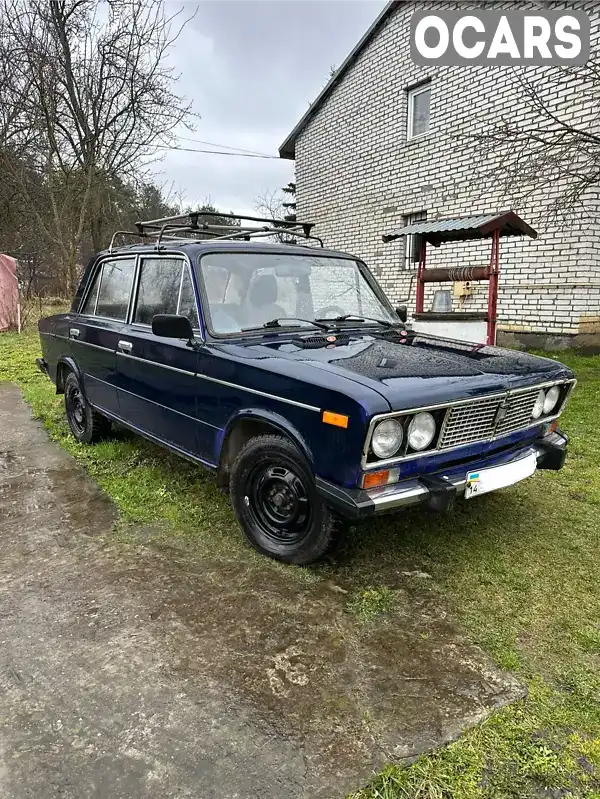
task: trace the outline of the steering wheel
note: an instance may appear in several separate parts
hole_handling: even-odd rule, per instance
[[[326,318],[341,316],[345,315],[344,309],[339,306],[335,305],[329,305],[331,306],[326,306],[318,311],[315,315],[315,319]]]

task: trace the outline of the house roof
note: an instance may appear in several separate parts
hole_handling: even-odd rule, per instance
[[[295,145],[298,137],[312,118],[318,111],[345,74],[356,61],[359,56],[384,25],[399,5],[408,0],[390,0],[334,74],[297,124],[279,148],[280,158],[293,160],[295,156]]]
[[[526,223],[513,210],[495,213],[468,217],[444,218],[414,223],[398,229],[382,236],[383,242],[389,242],[408,235],[417,234],[435,246],[445,242],[488,238],[494,231],[499,230],[501,236],[526,235],[537,239],[537,232]]]

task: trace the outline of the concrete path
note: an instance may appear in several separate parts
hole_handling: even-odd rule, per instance
[[[0,798],[5,799],[64,799],[119,798],[270,799],[340,797],[364,784],[386,761],[407,759],[451,739],[495,708],[521,694],[518,684],[498,672],[457,634],[430,598],[406,593],[406,604],[393,619],[361,627],[344,609],[346,598],[332,583],[304,584],[291,580],[285,571],[268,565],[262,570],[236,562],[192,562],[174,550],[118,548],[102,541],[116,519],[111,503],[69,455],[49,441],[41,425],[33,420],[16,387],[0,383]]]

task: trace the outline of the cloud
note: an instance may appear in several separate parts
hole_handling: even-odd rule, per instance
[[[201,116],[195,134],[181,133],[197,139],[275,155],[279,146],[326,82],[331,66],[340,64],[384,5],[384,0],[208,0],[198,3],[185,2],[184,13],[196,15],[185,28],[171,55],[171,63],[180,76],[179,91],[193,101],[195,111]],[[293,180],[293,162],[172,151],[155,169],[159,181],[182,192],[187,203],[201,203],[208,197],[220,209],[247,212],[253,209],[255,198],[267,189],[274,189]],[[181,147],[202,148],[206,146],[181,139]],[[182,6],[168,0],[168,10],[173,11]]]

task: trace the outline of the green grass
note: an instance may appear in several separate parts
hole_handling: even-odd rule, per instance
[[[371,587],[359,590],[354,593],[348,601],[346,607],[347,611],[357,617],[358,620],[364,623],[370,622],[383,614],[392,612],[396,605],[396,598],[394,592],[386,586],[382,586],[375,588]]]
[[[451,515],[432,516],[416,510],[353,529],[339,558],[304,570],[281,566],[254,555],[244,546],[227,502],[202,471],[137,438],[124,434],[94,447],[80,447],[70,438],[63,418],[62,399],[54,395],[51,383],[34,368],[39,342],[31,330],[23,335],[0,334],[0,379],[18,382],[37,417],[42,419],[52,437],[79,459],[118,505],[122,519],[117,535],[136,542],[139,528],[162,540],[184,546],[192,555],[243,559],[255,570],[281,569],[292,580],[333,580],[349,591],[346,608],[359,624],[369,624],[396,608],[399,585],[437,594],[468,635],[502,667],[515,673],[528,687],[528,697],[496,713],[459,740],[403,769],[391,766],[353,799],[461,799],[585,797],[600,799],[600,423],[600,357],[559,356],[575,370],[579,381],[562,423],[572,439],[566,467],[559,473],[542,473],[505,491],[459,506]]]
[[[155,538],[176,529],[181,538],[196,537],[196,548],[217,551],[245,550],[235,533],[235,527],[225,499],[219,494],[210,475],[197,467],[144,440],[120,430],[115,436],[92,447],[79,444],[72,438],[64,417],[63,397],[54,395],[54,387],[35,365],[35,359],[39,354],[39,343],[35,334],[29,331],[19,336],[12,334],[0,334],[0,380],[14,381],[21,386],[35,416],[43,421],[51,437],[84,464],[90,473],[111,497],[120,511],[119,534],[126,538],[129,525],[151,527]],[[197,537],[198,529],[202,530],[202,538]]]

